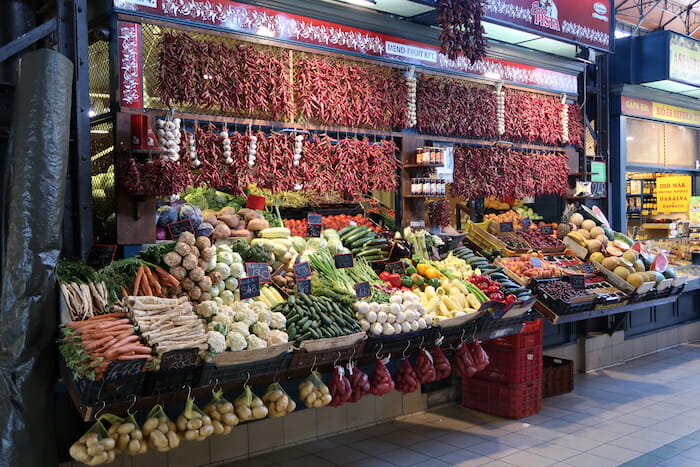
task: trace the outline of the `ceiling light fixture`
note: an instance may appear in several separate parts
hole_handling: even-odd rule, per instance
[[[502,78],[500,73],[491,71],[492,72],[487,72],[482,75],[486,78],[497,80],[501,80],[501,78]]]
[[[376,5],[376,0],[341,0],[342,2],[356,5],[361,6],[365,6]]]

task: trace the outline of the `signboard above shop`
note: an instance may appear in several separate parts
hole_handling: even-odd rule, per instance
[[[336,50],[352,54],[366,56],[404,65],[414,65],[426,68],[500,79],[509,82],[570,94],[577,94],[577,80],[575,75],[540,68],[488,57],[483,60],[473,63],[462,57],[452,61],[442,54],[438,46],[275,10],[229,0],[121,0],[114,0],[114,6],[118,11],[162,18],[236,33],[240,33],[318,48]],[[120,59],[123,69],[129,70],[128,78],[133,81],[125,91],[138,92],[140,87],[138,58],[131,52],[138,43],[138,32],[133,30],[134,23],[120,22]],[[589,35],[584,25],[570,23],[567,16],[561,16],[563,31],[574,29],[582,37]],[[137,95],[132,98],[135,105],[122,101],[123,105],[137,107],[141,101]],[[556,0],[557,4],[568,3],[563,0]]]
[[[603,0],[490,0],[484,4],[485,21],[490,21],[512,28],[540,34],[564,41],[606,51],[612,51],[612,44],[611,35],[613,22],[610,17],[614,14],[611,2]]]

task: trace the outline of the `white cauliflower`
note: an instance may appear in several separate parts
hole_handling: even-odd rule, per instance
[[[234,323],[233,313],[217,313],[212,319],[210,324],[215,323],[221,324],[222,326],[229,327]]]
[[[219,322],[215,322],[213,321],[207,324],[207,330],[211,332],[211,331],[219,333],[223,335],[223,336],[227,336],[229,332],[229,328],[225,325]]]
[[[256,311],[257,317],[257,321],[269,325],[271,321],[272,314],[270,310],[266,308],[262,309],[257,308],[259,309],[253,309]]]
[[[265,340],[258,337],[254,335],[249,336],[244,339],[247,341],[247,347],[250,351],[251,350],[259,349],[267,347],[267,344]]]
[[[231,325],[229,329],[230,334],[231,333],[237,333],[243,336],[243,337],[247,337],[251,333],[249,331],[249,327],[246,323],[241,321],[242,322],[236,322]]]
[[[212,355],[226,351],[227,344],[226,337],[219,332],[215,331],[209,331],[207,334],[207,342],[209,346],[209,350]]]
[[[248,342],[245,337],[240,334],[236,332],[230,332],[226,338],[226,344],[229,349],[233,351],[237,351],[244,350],[248,347]]]
[[[265,310],[269,310],[269,308],[267,304],[262,301],[252,301],[250,305],[250,308],[257,312]]]
[[[271,319],[269,324],[270,328],[275,329],[285,329],[286,323],[286,317],[280,312],[271,312]]]
[[[247,309],[248,310],[236,311],[234,316],[234,320],[238,322],[243,322],[250,326],[257,321],[257,314],[253,310]]]
[[[253,334],[262,339],[266,339],[270,333],[270,329],[267,323],[261,322],[257,322],[252,325],[250,329]]]
[[[204,318],[209,319],[216,315],[218,310],[218,305],[214,300],[210,300],[200,303],[196,308],[196,313],[200,316]]]
[[[271,346],[282,344],[288,342],[288,337],[287,333],[279,330],[271,330],[266,340],[267,344]]]

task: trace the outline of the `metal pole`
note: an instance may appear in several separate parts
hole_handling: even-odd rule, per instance
[[[30,0],[0,0],[0,10],[2,13],[0,16],[0,45],[8,43],[35,27],[36,23],[35,14]],[[17,66],[19,57],[13,57],[0,64],[0,82],[12,83],[16,83]]]

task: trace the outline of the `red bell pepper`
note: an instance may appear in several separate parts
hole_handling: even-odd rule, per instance
[[[398,274],[391,274],[384,280],[387,282],[393,287],[396,288],[401,288],[402,284],[402,280],[400,275]]]

